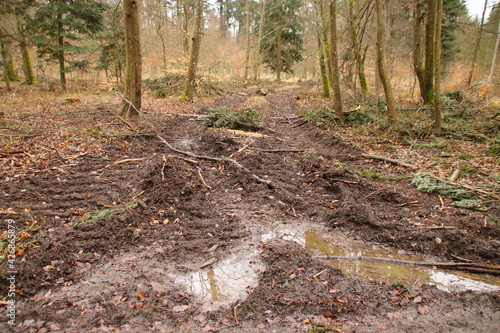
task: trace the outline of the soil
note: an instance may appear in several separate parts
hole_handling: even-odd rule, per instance
[[[299,244],[278,237],[262,240],[261,233],[278,225],[315,226],[327,233],[437,261],[455,261],[459,258],[492,265],[500,265],[500,225],[486,221],[488,216],[500,214],[498,203],[492,203],[488,213],[451,207],[449,199],[418,191],[410,182],[412,170],[363,157],[364,147],[343,139],[343,128],[329,127],[322,128],[296,121],[298,98],[310,91],[310,86],[285,89],[270,89],[266,96],[255,95],[256,89],[243,89],[231,95],[206,98],[194,104],[180,104],[172,100],[151,100],[144,109],[147,118],[134,131],[114,114],[119,99],[82,97],[75,102],[60,95],[27,108],[24,99],[35,98],[31,87],[19,91],[11,104],[14,109],[6,114],[0,153],[1,177],[0,209],[2,230],[8,230],[9,219],[15,222],[18,249],[13,268],[4,260],[0,279],[2,307],[8,306],[9,272],[15,268],[16,312],[15,327],[2,320],[0,331],[39,332],[308,332],[495,332],[500,326],[500,292],[444,292],[429,284],[414,288],[354,275],[347,275]],[[243,296],[219,306],[209,306],[183,284],[176,282],[176,277],[204,271],[231,256],[244,256],[256,253],[249,263],[261,267],[254,285],[247,287]],[[220,106],[235,108],[251,107],[259,112],[264,129],[255,136],[205,126],[199,115],[207,114],[208,108]],[[386,182],[365,176],[353,170],[375,171],[394,177]],[[158,136],[163,138],[179,151],[171,150]],[[108,212],[107,216],[95,217],[97,212]],[[190,152],[192,157],[177,151]]]

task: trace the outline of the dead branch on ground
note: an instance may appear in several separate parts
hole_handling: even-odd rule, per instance
[[[380,156],[369,154],[363,153],[365,154],[362,154],[363,157],[368,158],[379,160],[380,160],[391,163],[392,164],[398,165],[409,168],[415,170],[417,169],[417,167],[411,164],[397,160]]]
[[[456,263],[452,262],[448,263],[438,262],[422,262],[406,260],[400,260],[391,258],[356,256],[314,256],[314,258],[332,260],[365,261],[382,262],[396,264],[407,265],[417,267],[435,267],[443,269],[461,270],[484,274],[500,275],[500,266],[476,263]]]

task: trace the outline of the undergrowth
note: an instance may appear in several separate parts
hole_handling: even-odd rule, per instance
[[[205,124],[210,127],[217,127],[241,130],[255,131],[263,128],[262,125],[257,124],[257,120],[259,119],[259,114],[254,110],[250,108],[247,108],[239,110],[234,110],[230,108],[226,107],[219,107],[217,108],[212,108],[208,110],[209,112],[205,120]]]

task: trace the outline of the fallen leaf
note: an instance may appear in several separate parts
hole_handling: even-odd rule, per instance
[[[193,306],[190,304],[186,305],[184,305],[174,306],[171,310],[171,311],[176,313],[181,312],[183,312],[191,308]]]
[[[422,297],[420,296],[418,296],[414,298],[413,301],[415,303],[421,303],[422,301]]]
[[[427,305],[423,305],[418,307],[418,311],[420,314],[424,314],[427,313],[430,309],[431,308]]]

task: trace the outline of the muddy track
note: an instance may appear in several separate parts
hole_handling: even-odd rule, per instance
[[[307,88],[292,90],[273,89],[256,108],[264,115],[266,137],[247,136],[204,127],[202,123],[183,116],[170,116],[158,120],[156,132],[146,127],[143,133],[104,139],[108,142],[99,153],[91,153],[51,169],[44,169],[2,184],[2,207],[12,208],[13,214],[4,214],[3,225],[8,217],[17,220],[20,227],[36,224],[31,232],[39,241],[27,251],[19,265],[18,330],[35,332],[42,328],[61,331],[118,330],[138,332],[148,331],[303,332],[315,322],[329,324],[347,332],[378,330],[396,332],[405,326],[408,330],[435,332],[465,328],[469,331],[490,332],[500,320],[498,292],[451,294],[426,285],[413,292],[398,285],[346,275],[292,242],[281,239],[276,228],[316,229],[332,235],[347,236],[375,246],[386,246],[411,254],[443,261],[458,257],[498,265],[500,261],[499,227],[485,224],[483,213],[452,208],[442,209],[438,197],[418,192],[406,179],[382,182],[365,177],[357,171],[367,169],[404,176],[410,175],[403,169],[389,169],[386,164],[362,158],[363,149],[341,139],[336,128],[322,129],[306,124],[299,126],[286,119],[297,111],[296,96]],[[241,283],[230,299],[203,299],[194,286],[195,276],[206,275],[214,296],[217,276],[236,267],[242,276],[255,276]],[[190,159],[171,150],[155,137],[158,132],[178,149],[215,157],[230,156],[254,174],[271,182],[272,186],[256,182],[246,171],[229,163]],[[254,91],[247,90],[235,95],[222,97],[211,105],[241,108],[250,105],[255,98]],[[118,214],[74,225],[80,218],[134,201],[139,203]],[[1,287],[7,289],[6,276],[2,272]],[[106,112],[98,115],[104,120],[111,115]]]

